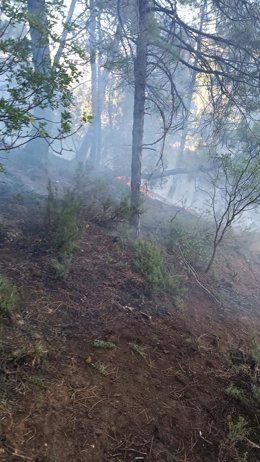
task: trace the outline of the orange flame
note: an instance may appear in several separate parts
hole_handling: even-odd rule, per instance
[[[160,196],[153,192],[148,190],[148,188],[147,183],[140,185],[140,192],[154,199],[162,200],[161,196]],[[127,177],[123,176],[117,176],[116,179],[120,181],[125,183],[128,187],[131,187],[131,182]]]

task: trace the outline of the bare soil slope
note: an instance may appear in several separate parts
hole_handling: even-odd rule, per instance
[[[1,230],[0,271],[16,283],[19,291],[19,303],[16,310],[0,327],[0,461],[69,462],[126,462],[142,461],[175,462],[260,461],[259,408],[252,407],[248,401],[230,396],[226,391],[232,384],[243,389],[244,396],[249,397],[251,392],[249,379],[252,374],[258,374],[249,352],[248,334],[251,328],[259,328],[259,299],[257,295],[260,279],[260,265],[256,256],[250,270],[245,257],[230,248],[230,259],[234,260],[239,277],[230,282],[230,275],[225,270],[214,292],[224,302],[220,305],[199,286],[193,276],[178,262],[174,263],[183,276],[186,291],[177,307],[163,294],[151,294],[143,278],[133,270],[131,250],[122,246],[119,238],[102,227],[90,223],[84,230],[67,281],[56,281],[50,262],[52,258],[36,208],[30,210],[15,200],[2,215],[6,224]],[[245,436],[237,424],[242,416],[248,423],[251,432]],[[96,340],[109,341],[115,345],[112,349],[97,348]],[[152,202],[153,213],[161,205]]]

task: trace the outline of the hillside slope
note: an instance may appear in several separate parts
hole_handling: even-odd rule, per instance
[[[163,293],[152,293],[142,276],[135,271],[132,264],[133,258],[131,247],[124,246],[116,233],[90,222],[85,227],[77,247],[69,276],[66,281],[57,281],[51,266],[52,252],[48,247],[40,214],[15,200],[2,215],[0,258],[0,271],[16,284],[19,294],[19,302],[16,308],[0,326],[0,461],[73,462],[147,461],[170,462],[260,461],[259,407],[251,399],[251,377],[259,381],[257,366],[253,359],[249,336],[251,330],[260,328],[257,296],[260,267],[256,257],[250,278],[245,257],[230,251],[230,259],[234,259],[240,279],[231,284],[225,271],[214,292],[222,301],[221,305],[203,289],[180,261],[174,263],[183,280],[185,291],[176,305]],[[161,205],[151,201],[152,215]],[[243,397],[232,394],[232,388],[242,390]],[[247,286],[254,277],[253,287]],[[245,306],[247,295],[250,309]],[[235,295],[240,304],[234,303]]]

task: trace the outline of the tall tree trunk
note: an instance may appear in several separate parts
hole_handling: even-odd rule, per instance
[[[70,23],[72,19],[75,9],[77,1],[78,0],[71,0],[70,6],[68,12],[64,28],[61,37],[60,43],[58,49],[54,58],[53,67],[57,66],[59,64],[66,42],[69,29],[68,26]]]
[[[96,146],[97,167],[101,164],[102,158],[101,152],[102,150],[102,121],[101,119],[102,115],[103,103],[105,87],[105,70],[101,71],[101,55],[100,50],[98,50],[97,57],[97,96],[96,94],[97,102],[97,109],[96,132],[97,141],[96,139],[97,148]],[[99,46],[101,43],[101,24],[100,11],[97,18],[97,28],[98,40]]]
[[[56,68],[60,61],[64,48],[69,30],[66,26],[70,23],[74,12],[77,0],[71,0],[65,25],[61,37],[60,43],[52,65],[49,42],[48,23],[47,11],[46,7],[45,0],[27,0],[27,5],[29,16],[29,21],[31,41],[33,62],[35,70],[43,76],[47,76]],[[31,150],[36,162],[38,161],[39,167],[47,168],[48,162],[48,156],[49,146],[45,139],[40,138],[31,142]],[[51,134],[53,115],[52,110],[48,107],[44,108],[36,108],[35,115],[38,123],[45,122],[45,129],[47,133]]]
[[[96,11],[96,25],[91,19],[89,30],[90,37],[89,41],[90,49],[90,53],[94,62],[91,61],[91,90],[92,110],[93,120],[91,125],[84,137],[80,147],[76,154],[77,162],[84,165],[88,157],[92,165],[97,166],[102,163],[102,149],[103,145],[102,136],[102,113],[104,105],[104,98],[107,84],[109,80],[110,72],[107,67],[101,68],[101,56],[100,45],[102,40],[101,19],[101,15],[99,10],[98,15]],[[108,62],[114,63],[114,58],[119,49],[120,41],[120,36],[119,29],[117,29],[112,45],[109,51],[109,58]],[[93,10],[94,6],[94,0],[90,4],[90,9]],[[95,39],[91,43],[91,36]],[[96,37],[98,37],[98,47],[97,44]]]
[[[147,73],[147,46],[148,48],[147,32],[148,0],[137,0],[138,12],[138,35],[136,45],[136,56],[134,62],[134,104],[133,119],[132,142],[132,154],[131,177],[131,203],[133,210],[131,221],[134,235],[137,237],[140,229],[140,216],[139,209],[141,197],[140,189],[141,183],[142,154],[144,126],[145,102],[146,79]]]
[[[28,15],[29,21],[29,27],[31,39],[32,57],[35,71],[41,75],[43,79],[45,75],[48,76],[51,71],[52,64],[49,44],[48,25],[48,21],[45,0],[27,0]],[[34,167],[38,167],[45,170],[47,167],[48,145],[46,140],[40,138],[33,141],[29,149],[33,157],[28,159],[29,164],[31,162]],[[47,108],[36,107],[34,114],[39,124],[46,121],[47,125],[51,117],[51,111]],[[26,157],[28,157],[28,148],[26,148]],[[26,167],[26,161],[25,163],[25,169]]]
[[[47,22],[48,20],[46,10],[45,0],[28,0],[27,4],[29,16],[29,21],[31,41],[33,60],[34,65],[35,69],[42,74],[49,74],[51,67],[51,58],[50,53],[48,31]]]
[[[93,120],[92,123],[92,129],[93,133],[91,145],[90,156],[90,162],[94,167],[98,167],[99,159],[98,147],[99,145],[98,141],[99,131],[99,122],[100,118],[99,111],[98,83],[98,77],[99,71],[97,67],[97,13],[96,9],[95,0],[90,0],[90,17],[91,17],[89,29],[90,38],[89,39],[90,56],[91,74],[91,103]]]
[[[190,117],[192,106],[192,100],[196,85],[197,70],[192,70],[190,82],[188,88],[188,95],[186,103],[187,117],[184,123],[183,129],[181,135],[181,139],[176,161],[175,168],[180,168],[182,165],[183,157],[187,140],[187,136],[189,131]],[[202,31],[204,23],[206,18],[207,12],[207,1],[209,0],[204,0],[201,5],[200,14],[200,19],[199,30]],[[173,178],[172,183],[168,195],[171,199],[173,197],[177,188],[178,184],[178,178]],[[197,46],[196,45],[197,52],[200,52],[201,46],[201,37],[198,37]],[[196,67],[198,63],[197,55],[194,63],[194,67]]]

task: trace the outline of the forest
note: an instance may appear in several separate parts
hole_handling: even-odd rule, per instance
[[[46,462],[260,462],[260,316],[259,309],[260,287],[260,5],[258,0],[1,0],[0,12],[0,460]]]

